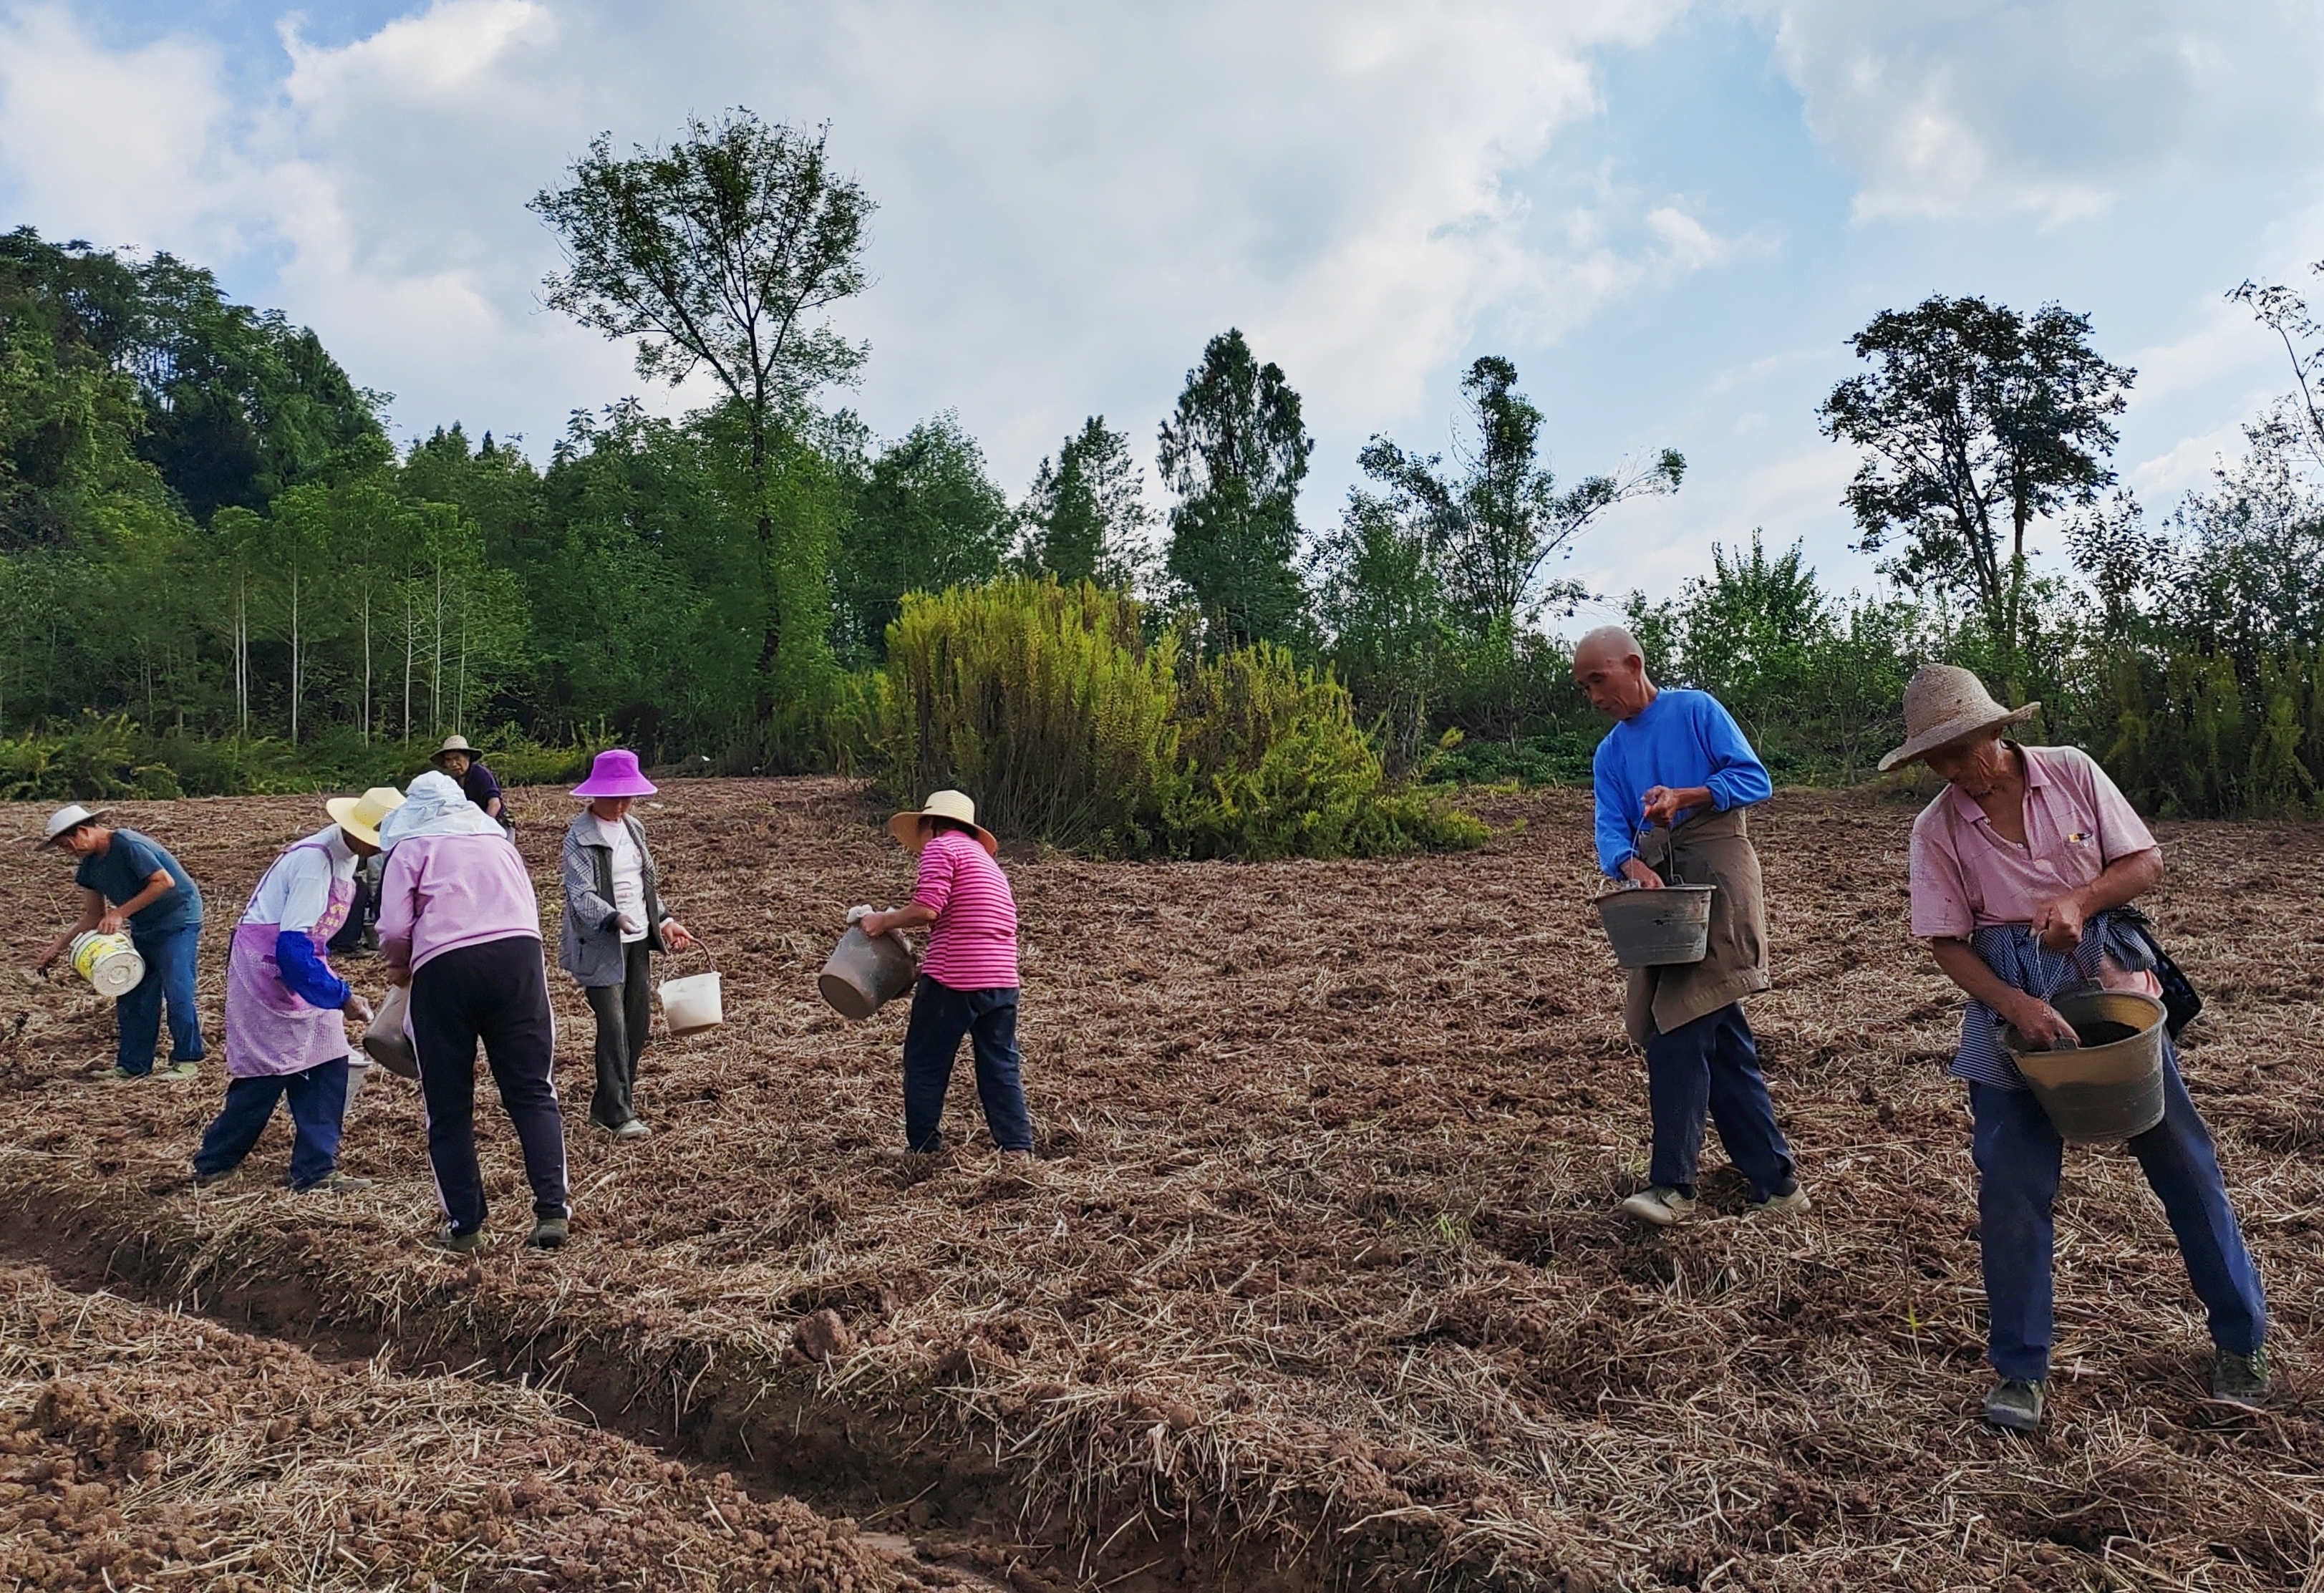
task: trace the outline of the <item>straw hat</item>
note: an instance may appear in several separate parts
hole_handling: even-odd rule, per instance
[[[58,810],[46,821],[44,837],[37,845],[42,849],[54,847],[69,833],[80,826],[95,822],[110,812],[110,808],[89,809],[78,804],[70,804]]]
[[[430,755],[429,762],[440,768],[445,758],[450,753],[456,752],[466,754],[473,761],[477,756],[476,750],[463,735],[456,733],[447,737],[438,750]]]
[[[406,796],[390,786],[369,788],[358,797],[338,797],[327,800],[325,809],[334,823],[353,837],[374,847],[382,845],[378,826],[387,815],[403,805]]]
[[[957,790],[945,789],[932,793],[921,810],[897,813],[888,823],[889,832],[900,843],[908,848],[917,847],[918,821],[924,817],[949,819],[968,825],[989,855],[998,856],[999,844],[996,836],[975,823],[973,800]]]
[[[1974,671],[1954,666],[1931,665],[1918,670],[1908,684],[1902,702],[1907,736],[1906,742],[1882,757],[1877,767],[1883,771],[1915,760],[1949,742],[2022,723],[2040,711],[2038,700],[2012,710],[1996,703]]]

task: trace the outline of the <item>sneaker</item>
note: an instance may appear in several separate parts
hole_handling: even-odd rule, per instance
[[[527,1242],[528,1248],[538,1249],[554,1249],[561,1247],[567,1238],[569,1219],[563,1216],[538,1218]]]
[[[1745,1212],[1746,1217],[1787,1213],[1806,1211],[1810,1206],[1810,1199],[1804,1186],[1796,1183],[1791,1191],[1783,1194],[1772,1195],[1764,1200],[1748,1202]]]
[[[1985,1398],[1983,1415],[1986,1422],[1997,1428],[2018,1432],[2032,1432],[2040,1427],[2045,1404],[2046,1384],[2043,1381],[2004,1379],[1996,1384]]]
[[[2250,1408],[2261,1407],[2270,1389],[2265,1346],[2247,1355],[2220,1349],[2216,1351],[2210,1382],[2211,1397],[2219,1401]]]
[[[485,1231],[480,1229],[463,1234],[447,1226],[438,1229],[426,1241],[429,1248],[453,1254],[465,1255],[479,1250],[485,1242]]]
[[[155,1069],[152,1076],[172,1082],[180,1082],[198,1078],[201,1071],[199,1063],[193,1061],[174,1061]]]
[[[193,1185],[199,1190],[215,1187],[235,1178],[241,1171],[239,1164],[235,1166],[205,1174],[198,1171],[193,1175]]]
[[[334,1170],[310,1183],[294,1188],[294,1192],[354,1192],[373,1188],[373,1180]]]
[[[633,1117],[611,1129],[612,1136],[617,1140],[629,1140],[645,1137],[652,1133],[651,1128],[640,1119]]]
[[[152,1076],[151,1073],[133,1073],[116,1064],[111,1068],[107,1076],[108,1082],[115,1083],[122,1083],[133,1082]]]
[[[1634,1194],[1620,1202],[1619,1211],[1655,1226],[1668,1226],[1677,1223],[1692,1213],[1697,1204],[1695,1198],[1683,1194],[1674,1187],[1655,1186]]]

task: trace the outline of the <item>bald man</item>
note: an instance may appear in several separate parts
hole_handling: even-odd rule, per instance
[[[1647,675],[1641,648],[1627,631],[1609,626],[1587,634],[1574,651],[1573,675],[1594,705],[1617,722],[1597,749],[1593,763],[1596,844],[1603,872],[1643,889],[1680,883],[1715,885],[1707,953],[1699,963],[1631,970],[1625,1006],[1626,1028],[1646,1053],[1652,1130],[1649,1187],[1621,1202],[1623,1211],[1658,1227],[1680,1222],[1695,1211],[1697,1169],[1706,1118],[1716,1126],[1729,1157],[1749,1183],[1749,1213],[1795,1211],[1809,1203],[1775,1118],[1740,1000],[1768,987],[1766,923],[1760,867],[1744,821],[1747,808],[1773,796],[1769,776],[1728,710],[1703,691],[1657,688]]]

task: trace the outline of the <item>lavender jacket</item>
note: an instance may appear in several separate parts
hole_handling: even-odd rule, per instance
[[[485,833],[412,836],[398,842],[387,854],[377,925],[382,959],[392,976],[417,971],[436,957],[462,947],[518,936],[540,937],[540,909],[530,879],[519,851],[496,829]]]

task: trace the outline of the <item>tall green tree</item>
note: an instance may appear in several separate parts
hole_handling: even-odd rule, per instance
[[[1474,636],[1529,624],[1543,602],[1567,594],[1566,588],[1545,589],[1541,579],[1546,565],[1604,511],[1631,497],[1676,491],[1686,465],[1677,450],[1665,449],[1649,464],[1617,474],[1591,476],[1562,493],[1540,453],[1541,411],[1517,390],[1517,368],[1504,356],[1483,356],[1474,362],[1462,382],[1474,437],[1456,440],[1457,477],[1441,474],[1442,456],[1413,455],[1377,436],[1359,455],[1365,474],[1387,488],[1394,509],[1417,534],[1439,573],[1452,615]]]
[[[545,281],[549,304],[613,337],[637,337],[639,374],[676,383],[706,369],[728,396],[747,456],[764,587],[759,658],[762,702],[771,709],[779,657],[786,645],[786,622],[808,607],[786,584],[810,590],[819,609],[825,573],[820,566],[787,565],[777,526],[775,477],[783,460],[779,430],[793,426],[816,390],[852,378],[867,354],[828,325],[827,311],[866,285],[861,257],[872,201],[853,180],[831,170],[825,126],[810,131],[767,122],[740,107],[711,122],[689,118],[685,135],[669,146],[616,157],[609,134],[598,136],[564,189],[541,191],[530,204],[560,235],[569,264]],[[795,650],[814,654],[824,643],[822,625],[790,639]]]
[[[980,447],[950,412],[921,423],[877,456],[856,499],[852,522],[834,560],[835,622],[844,649],[855,657],[883,657],[886,631],[908,592],[940,593],[951,587],[982,583],[999,574],[1013,527],[1006,495],[990,480]]]
[[[1152,514],[1145,501],[1139,468],[1129,452],[1129,434],[1108,429],[1102,416],[1092,415],[1079,432],[1065,437],[1054,459],[1043,457],[1019,515],[1026,534],[1019,563],[1026,575],[1052,575],[1065,586],[1087,579],[1111,589],[1130,589],[1139,583]]]
[[[1883,311],[1849,342],[1872,370],[1838,383],[1818,412],[1825,435],[1859,447],[1867,456],[1844,495],[1867,552],[1900,545],[1883,568],[1910,588],[1963,593],[1978,606],[1999,659],[2016,660],[2022,641],[2028,528],[2068,506],[2089,506],[2116,477],[2105,462],[2118,436],[2111,419],[2121,412],[2136,372],[2105,361],[2089,345],[2090,318],[2049,303],[2029,316],[1978,298],[1937,295],[1909,310]]]
[[[1305,640],[1308,621],[1306,596],[1294,564],[1300,545],[1296,501],[1314,445],[1302,423],[1300,400],[1277,364],[1258,363],[1239,328],[1212,337],[1200,365],[1190,372],[1173,414],[1160,428],[1159,469],[1179,501],[1170,513],[1167,568],[1197,609],[1211,645],[1229,647]]]

